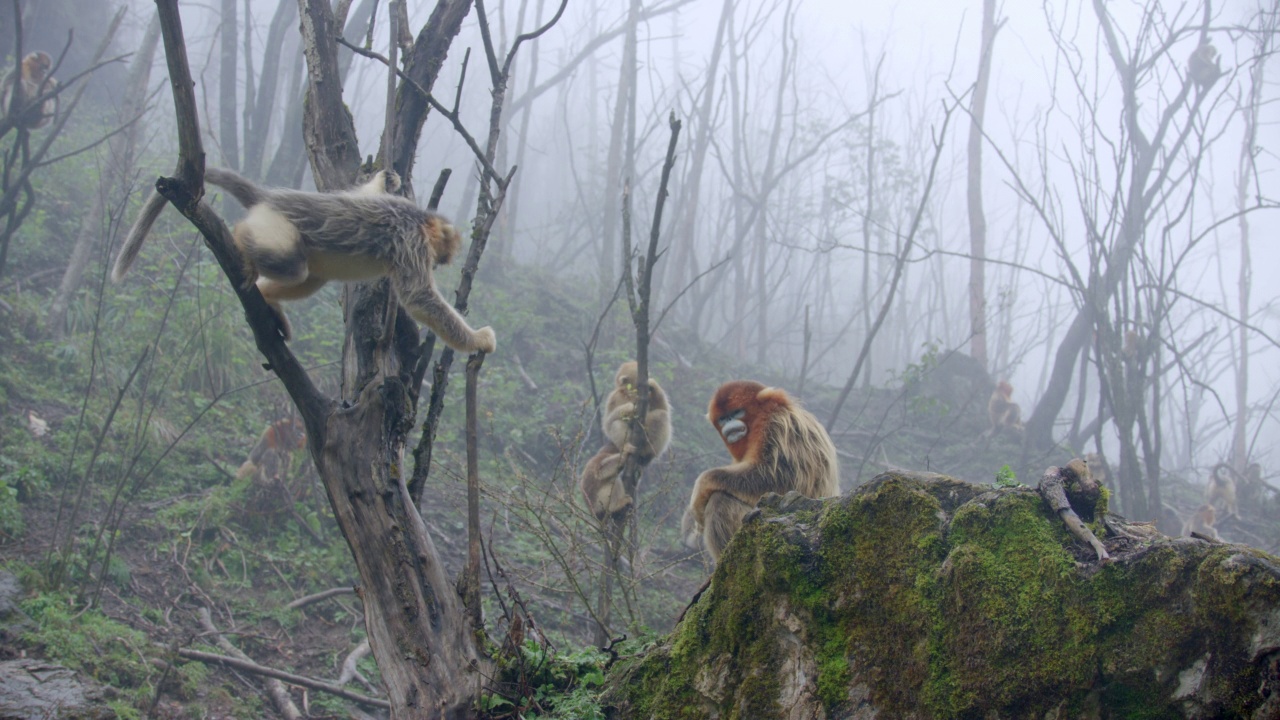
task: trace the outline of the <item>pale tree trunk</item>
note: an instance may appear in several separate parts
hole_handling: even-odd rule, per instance
[[[865,152],[866,166],[864,170],[865,186],[865,204],[861,227],[863,243],[861,288],[862,304],[861,312],[862,319],[863,342],[869,342],[872,330],[872,294],[871,265],[873,261],[873,252],[872,243],[876,197],[875,193],[876,173],[876,148],[875,143],[877,111],[880,99],[880,76],[884,58],[883,53],[878,61],[870,79],[871,91],[868,108]],[[869,388],[872,371],[872,361],[869,353],[862,376],[864,389]]]
[[[497,244],[493,249],[500,260],[508,260],[513,257],[515,241],[514,233],[516,226],[521,195],[522,177],[518,176],[515,180],[512,188],[506,220],[508,231],[504,234],[501,244]],[[523,167],[526,155],[532,111],[532,103],[528,103],[521,112],[514,166]],[[538,74],[540,54],[535,52],[530,56],[528,65],[526,91],[531,93],[536,84]],[[538,0],[535,11],[535,24],[543,13],[545,0]]]
[[[640,8],[639,0],[630,0],[622,59],[611,125],[611,131],[605,172],[604,195],[600,204],[603,214],[599,272],[599,292],[602,299],[607,300],[611,295],[618,268],[615,247],[618,242],[619,217],[621,204],[621,185],[625,164],[632,160],[623,157],[628,129],[628,110],[635,88],[637,72],[637,36]]]
[[[304,134],[298,130],[304,126],[303,116],[306,99],[306,90],[299,90],[306,65],[305,60],[300,60],[295,65],[296,70],[291,76],[291,86],[295,90],[289,94],[290,104],[285,110],[283,123],[284,131],[281,143],[273,155],[264,178],[266,184],[298,188],[301,184],[307,164],[307,152],[303,145]],[[375,0],[362,0],[344,25],[344,38],[363,38],[372,16]],[[344,82],[354,54],[344,48],[339,51],[337,64],[340,79]],[[291,33],[290,39],[297,37]]]
[[[108,157],[102,179],[91,199],[89,210],[82,219],[68,265],[63,275],[58,291],[50,305],[45,323],[55,339],[63,338],[67,330],[66,315],[72,298],[80,286],[98,238],[103,231],[103,224],[109,197],[124,196],[129,187],[137,141],[142,125],[142,114],[145,108],[152,62],[159,38],[159,22],[153,19],[131,61],[124,99],[119,111],[118,119],[121,124],[130,123],[122,132],[111,137],[108,142]]]
[[[700,202],[701,180],[712,137],[712,112],[717,100],[716,85],[729,17],[735,10],[737,0],[724,0],[711,51],[711,56],[704,75],[706,79],[698,100],[694,141],[690,154],[690,169],[684,183],[686,190],[678,202],[677,218],[674,236],[676,243],[674,266],[669,267],[667,276],[670,280],[665,289],[667,297],[675,297],[694,277],[694,253],[696,226]]]
[[[1239,316],[1235,392],[1236,415],[1233,430],[1232,459],[1234,467],[1243,472],[1249,463],[1248,422],[1249,331],[1246,325],[1250,320],[1251,265],[1250,226],[1247,213],[1249,189],[1256,179],[1255,160],[1257,149],[1257,133],[1264,79],[1265,64],[1273,48],[1280,2],[1275,2],[1267,12],[1258,39],[1253,63],[1249,70],[1249,90],[1242,113],[1245,122],[1236,178],[1238,223],[1240,238],[1240,262],[1237,300]]]
[[[219,143],[221,147],[222,161],[226,167],[236,170],[240,167],[236,94],[237,80],[237,13],[236,0],[221,0],[220,60],[219,109]],[[229,196],[223,195],[229,201]]]
[[[970,235],[970,276],[969,280],[970,354],[989,371],[986,324],[985,265],[987,225],[982,202],[982,156],[985,107],[989,84],[995,36],[1003,22],[996,23],[996,0],[984,0],[979,67],[971,104],[968,143],[967,199]]]
[[[280,0],[270,24],[264,49],[263,68],[256,95],[252,102],[246,92],[246,118],[244,126],[244,138],[245,154],[242,174],[256,179],[261,177],[271,123],[276,105],[281,71],[281,59],[284,48],[286,31],[297,21],[297,3],[292,0]]]
[[[755,233],[754,253],[756,292],[760,298],[768,295],[767,259],[769,246],[767,229],[768,205],[773,190],[776,185],[774,177],[783,128],[784,112],[784,98],[789,88],[788,82],[794,76],[795,60],[793,37],[794,22],[793,1],[789,0],[784,8],[778,85],[775,97],[773,124],[764,168],[755,198],[756,211],[754,215]],[[762,366],[768,360],[768,308],[773,304],[767,301],[756,303],[757,321],[756,350],[756,362]]]

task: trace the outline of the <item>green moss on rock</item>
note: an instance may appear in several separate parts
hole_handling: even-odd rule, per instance
[[[1102,566],[1090,561],[1033,489],[994,489],[930,475],[885,474],[846,497],[825,501],[770,498],[730,543],[706,591],[671,635],[643,656],[620,663],[611,675],[607,697],[616,718],[695,718],[847,717],[866,713],[922,717],[1270,717],[1280,713],[1275,665],[1280,662],[1280,572],[1274,558],[1248,548],[1183,539],[1112,539],[1114,562]]]

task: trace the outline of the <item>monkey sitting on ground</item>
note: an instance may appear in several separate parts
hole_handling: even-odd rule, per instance
[[[1185,522],[1183,526],[1182,535],[1190,537],[1194,534],[1217,540],[1221,539],[1218,532],[1215,528],[1216,513],[1212,504],[1205,504],[1195,511]]]
[[[1224,514],[1228,516],[1238,516],[1238,506],[1235,480],[1227,473],[1234,473],[1233,469],[1225,463],[1218,463],[1213,468],[1206,487],[1205,502],[1212,507],[1221,504]]]
[[[204,180],[225,189],[249,210],[233,230],[233,240],[245,263],[246,271],[278,318],[285,339],[292,337],[290,328],[279,302],[310,297],[329,280],[362,281],[388,276],[400,302],[416,320],[428,326],[445,343],[461,353],[494,352],[497,336],[489,326],[474,331],[435,288],[432,272],[433,265],[448,263],[460,247],[461,239],[455,228],[439,215],[420,208],[410,200],[390,193],[399,188],[399,177],[393,172],[381,171],[363,186],[341,193],[313,193],[280,188],[263,188],[229,170],[207,169]],[[163,197],[153,192],[126,239],[113,270],[113,280],[121,279],[137,256],[142,243],[166,203]]]
[[[1000,380],[991,394],[988,404],[988,411],[990,426],[986,434],[991,437],[1004,430],[1008,430],[1020,435],[1023,431],[1023,426],[1020,415],[1020,406],[1012,400],[1012,387],[1006,380]]]
[[[21,62],[20,71],[20,81],[15,82],[14,72],[10,71],[0,85],[0,117],[8,116],[12,112],[15,116],[15,124],[28,130],[41,128],[49,124],[58,110],[58,97],[50,94],[58,87],[58,81],[48,75],[53,65],[51,55],[42,51],[36,51],[25,56]],[[48,96],[37,105],[33,103],[42,96]],[[19,92],[14,93],[15,86]]]
[[[620,366],[615,378],[615,388],[607,398],[605,415],[602,421],[602,429],[607,440],[603,447],[587,462],[579,481],[587,506],[598,519],[620,514],[632,504],[633,500],[625,491],[620,475],[627,455],[634,454],[641,468],[646,466],[663,453],[669,445],[671,434],[670,410],[666,395],[658,383],[652,377],[648,381],[648,405],[643,426],[645,435],[639,447],[627,443],[627,437],[638,399],[638,364],[630,360]]]
[[[305,447],[306,437],[302,421],[296,418],[283,418],[269,425],[250,452],[249,456],[236,472],[237,480],[252,477],[261,482],[271,479],[278,479],[283,469],[288,466],[290,457],[292,453]]]
[[[734,464],[705,471],[697,478],[681,525],[686,544],[695,545],[699,537],[713,560],[717,560],[743,519],[766,493],[785,493],[793,489],[808,497],[819,498],[837,495],[839,491],[838,463],[835,448],[828,434],[819,421],[782,390],[750,381],[735,381],[720,386],[710,403],[708,418],[718,432],[733,458]]]

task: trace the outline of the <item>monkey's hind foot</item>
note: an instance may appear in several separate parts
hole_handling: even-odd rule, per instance
[[[282,337],[286,341],[292,340],[292,332],[291,325],[283,309],[276,305],[268,303],[268,306],[276,320],[278,329]]]
[[[488,354],[493,354],[496,350],[496,332],[489,326],[485,326],[475,332],[475,344],[476,350]]]

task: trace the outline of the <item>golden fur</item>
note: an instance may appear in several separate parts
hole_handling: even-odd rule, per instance
[[[621,515],[632,505],[633,499],[625,491],[620,475],[624,459],[622,452],[611,442],[606,441],[605,445],[587,462],[579,479],[579,485],[588,508],[598,520],[603,520],[607,517]]]
[[[648,379],[648,406],[644,423],[645,443],[640,447],[627,447],[627,436],[631,421],[635,414],[635,404],[638,400],[638,367],[636,361],[627,361],[620,366],[615,377],[615,387],[606,400],[606,412],[602,422],[602,429],[606,437],[617,447],[637,454],[641,464],[647,464],[665,451],[671,439],[670,410],[666,394],[653,378]]]
[[[615,387],[608,397],[601,427],[606,439],[605,445],[587,462],[579,479],[579,485],[589,510],[601,521],[608,516],[621,514],[632,505],[633,499],[626,493],[620,474],[628,454],[634,454],[642,468],[666,451],[671,438],[670,409],[665,392],[653,378],[648,379],[648,404],[644,425],[645,438],[640,448],[626,442],[637,399],[638,367],[636,362],[629,361],[621,365],[615,376]]]
[[[1235,470],[1225,463],[1218,463],[1212,470],[1206,487],[1205,502],[1216,510],[1219,505],[1225,515],[1238,515],[1237,489],[1235,480],[1231,476]]]
[[[834,445],[820,422],[782,390],[750,381],[734,381],[721,386],[711,401],[708,416],[734,459],[734,464],[705,471],[697,479],[681,524],[686,541],[692,545],[700,539],[712,559],[716,561],[743,519],[766,493],[785,493],[792,490],[813,498],[835,496],[839,491],[838,461]]]
[[[1194,533],[1216,540],[1221,538],[1215,527],[1216,512],[1212,504],[1205,504],[1198,509],[1185,521],[1182,532],[1182,536],[1190,536]]]
[[[45,98],[37,106],[33,102],[41,96],[48,95],[58,88],[58,80],[48,76],[53,64],[51,56],[42,50],[26,54],[20,65],[20,80],[16,83],[13,72],[9,73],[0,85],[0,118],[7,116],[12,109],[15,114],[14,124],[30,130],[44,127],[51,122],[57,111],[58,99],[56,95]],[[18,91],[15,99],[15,86]]]
[[[230,170],[206,168],[205,181],[225,189],[249,210],[233,230],[233,238],[250,280],[257,279],[257,287],[278,318],[285,339],[292,334],[279,301],[307,298],[329,281],[362,281],[387,276],[403,308],[417,321],[426,325],[444,342],[459,352],[494,352],[497,338],[491,327],[473,329],[434,286],[433,266],[450,260],[460,248],[461,236],[447,220],[405,198],[390,193],[400,186],[396,173],[381,171],[361,187],[338,193],[317,193],[262,187]],[[120,280],[136,257],[145,238],[167,201],[156,192],[149,197],[120,251],[112,276]]]
[[[292,453],[305,447],[306,437],[302,421],[296,418],[283,418],[269,425],[262,434],[246,460],[235,473],[238,480],[253,476],[259,481],[278,478],[282,470],[287,467]]]

